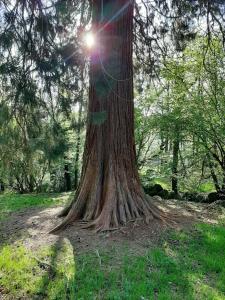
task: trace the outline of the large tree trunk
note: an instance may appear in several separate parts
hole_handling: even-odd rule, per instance
[[[78,219],[87,221],[89,226],[93,227],[97,230],[107,230],[111,228],[116,228],[130,220],[138,218],[143,218],[148,221],[154,216],[159,216],[158,211],[147,201],[140,182],[137,170],[135,156],[134,125],[133,80],[132,48],[133,26],[133,2],[125,0],[93,0],[93,29],[96,33],[97,41],[91,57],[90,68],[90,83],[88,113],[88,120],[81,178],[74,201],[62,212],[61,216],[66,216],[63,222],[52,231],[55,231]]]

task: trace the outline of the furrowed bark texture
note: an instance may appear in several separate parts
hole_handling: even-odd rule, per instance
[[[153,207],[147,200],[140,183],[135,161],[134,120],[133,85],[132,45],[133,27],[133,2],[126,0],[95,1],[93,3],[93,29],[96,33],[97,38],[96,47],[93,51],[90,64],[90,88],[89,92],[88,121],[81,179],[73,202],[60,214],[66,218],[54,231],[59,229],[76,220],[83,220],[87,222],[87,226],[94,227],[97,231],[110,230],[137,218],[144,218],[147,222],[155,216],[161,218],[162,216],[157,208]]]

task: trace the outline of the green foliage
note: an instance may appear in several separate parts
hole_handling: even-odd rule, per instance
[[[167,177],[169,181],[172,177],[172,172],[174,164],[174,155],[173,151],[175,143],[179,143],[177,172],[176,177],[178,179],[180,191],[197,191],[207,192],[211,191],[216,179],[221,190],[225,171],[223,162],[224,160],[225,142],[225,124],[224,120],[225,112],[224,108],[225,104],[224,65],[224,52],[222,41],[217,37],[213,37],[209,45],[207,39],[202,37],[197,37],[195,40],[188,44],[185,50],[178,55],[176,54],[166,58],[161,73],[165,88],[160,93],[153,96],[154,100],[151,102],[138,103],[136,118],[137,123],[136,127],[146,138],[155,133],[155,142],[151,145],[146,139],[141,147],[142,151],[150,145],[151,151],[148,152],[148,159],[141,161],[145,182],[148,177],[148,181],[155,177]],[[201,188],[201,184],[209,180],[211,176],[211,188]],[[139,149],[139,141],[142,136],[137,130],[137,149]],[[145,112],[149,104],[152,112],[145,116]],[[153,95],[152,90],[146,90],[145,94]],[[215,174],[213,182],[211,173]],[[155,153],[151,150],[155,148]]]
[[[162,186],[163,189],[170,190],[170,184],[167,179],[163,178],[154,178],[149,182],[154,185],[154,184],[158,184]]]
[[[205,183],[201,183],[198,188],[199,193],[200,192],[203,192],[208,193],[213,192],[215,191],[215,187],[212,182],[203,182]]]
[[[23,2],[17,1],[14,6],[7,2],[1,3],[0,16],[1,21],[0,32],[0,82],[1,86],[0,93],[0,181],[6,189],[18,191],[22,193],[36,191],[63,190],[64,182],[64,160],[70,160],[71,167],[75,154],[74,142],[77,137],[77,130],[71,134],[70,129],[72,128],[71,115],[73,110],[74,116],[78,105],[82,106],[84,102],[84,78],[83,74],[85,57],[79,44],[81,42],[78,30],[77,17],[80,13],[81,7],[85,9],[87,5],[68,1],[57,1],[51,5],[47,3],[38,3],[27,2],[25,6]],[[54,188],[51,178],[56,169],[59,171],[58,181]],[[83,131],[83,110],[82,115],[79,119],[79,136]],[[82,23],[86,23],[86,14],[84,13]],[[74,168],[68,171],[73,174]]]

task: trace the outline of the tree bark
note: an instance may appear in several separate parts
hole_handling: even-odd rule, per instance
[[[223,174],[222,172],[223,175],[222,188],[222,193],[225,194],[225,160],[223,157],[223,165],[222,170]]]
[[[207,155],[208,159],[208,161],[210,169],[211,176],[213,180],[214,185],[217,192],[219,192],[221,190],[218,179],[216,175],[210,155]]]
[[[5,187],[3,182],[0,178],[0,192],[3,192],[5,189]]]
[[[79,105],[78,118],[78,125],[76,134],[77,136],[76,144],[75,159],[75,164],[74,181],[74,186],[75,190],[76,190],[78,186],[79,172],[79,160],[80,156],[81,140],[81,129],[82,113],[84,97],[84,68],[82,68],[81,75],[81,86],[82,84],[81,91],[81,96]]]
[[[64,188],[66,192],[67,190],[67,192],[71,190],[71,178],[69,169],[69,165],[65,160],[64,167]]]
[[[80,139],[81,141],[80,133],[81,135],[80,130],[81,132],[80,127],[79,121],[80,123],[81,119],[81,110],[79,106],[79,114],[78,121],[77,138],[76,142],[75,159],[75,163],[74,180],[74,189],[76,190],[78,186],[79,172],[79,165],[80,149]]]
[[[140,182],[136,164],[135,153],[134,128],[133,81],[132,47],[133,35],[133,1],[121,0],[93,0],[93,30],[97,38],[96,47],[92,52],[90,63],[90,79],[87,129],[81,178],[75,197],[71,204],[62,211],[61,216],[66,216],[62,223],[51,232],[53,232],[62,228],[76,220],[83,220],[88,222],[88,226],[93,227],[98,231],[108,230],[119,226],[137,218],[144,218],[147,222],[155,216],[161,218],[157,210],[146,198]]]
[[[178,177],[177,179],[178,171],[179,153],[179,138],[178,136],[174,139],[173,144],[173,153],[172,170],[172,191],[176,194],[178,194]]]

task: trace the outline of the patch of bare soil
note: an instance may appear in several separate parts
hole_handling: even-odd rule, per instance
[[[128,247],[130,252],[141,254],[151,247],[156,246],[160,241],[163,233],[165,233],[169,226],[157,220],[151,221],[149,225],[138,222],[132,222],[123,227],[118,230],[97,234],[89,229],[83,229],[82,224],[77,222],[67,228],[63,231],[55,235],[47,233],[61,221],[56,216],[63,207],[52,207],[54,208],[41,209],[39,208],[31,209],[21,212],[11,214],[4,222],[0,223],[0,244],[7,242],[16,243],[21,242],[29,249],[34,250],[40,247],[53,245],[57,242],[59,238],[67,238],[72,245],[75,253],[81,253],[98,249],[103,249],[107,251],[112,251],[112,249],[119,249],[124,246]],[[175,200],[163,200],[158,196],[153,197],[154,202],[159,208],[172,214],[176,214],[180,216],[177,222],[176,229],[181,230],[193,226],[193,224],[200,221],[210,223],[217,223],[222,213],[222,208],[198,203],[186,202]]]

